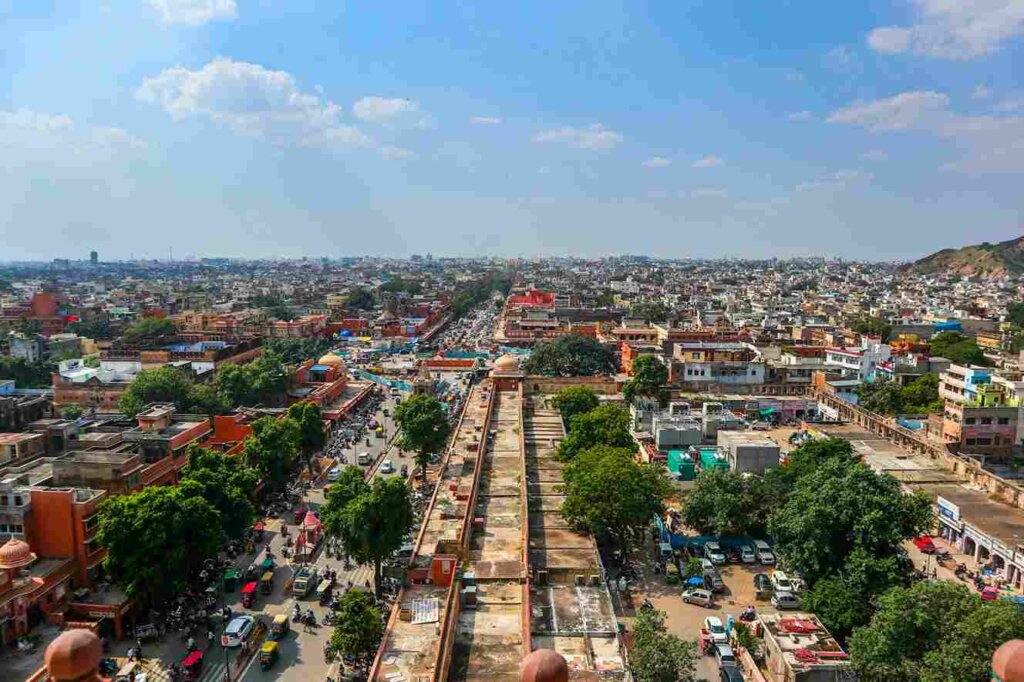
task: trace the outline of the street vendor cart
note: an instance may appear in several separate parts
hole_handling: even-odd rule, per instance
[[[257,589],[257,583],[252,581],[243,586],[241,593],[243,606],[247,608],[252,608],[256,597]]]
[[[238,570],[234,569],[229,569],[224,573],[223,580],[223,588],[225,592],[233,592],[237,587],[239,576]]]
[[[185,679],[191,681],[198,680],[203,670],[203,664],[204,652],[200,650],[192,651],[183,661],[181,665],[184,672]]]

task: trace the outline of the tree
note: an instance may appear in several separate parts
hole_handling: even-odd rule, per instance
[[[258,472],[263,481],[272,487],[282,484],[293,465],[299,449],[301,437],[295,421],[265,416],[254,421],[251,426],[253,432],[244,442],[243,461]]]
[[[327,533],[340,538],[344,528],[343,513],[348,504],[353,500],[369,492],[369,484],[366,483],[363,471],[357,466],[351,465],[342,469],[338,480],[331,484],[327,491],[325,504],[320,509],[322,522]]]
[[[26,359],[7,356],[0,356],[0,380],[14,380],[19,388],[46,388],[52,385],[51,365],[43,363],[29,363]]]
[[[873,317],[863,317],[852,321],[849,328],[856,333],[880,337],[882,342],[887,342],[890,338],[892,330],[891,325],[881,318]]]
[[[189,494],[194,494],[205,499],[220,512],[223,532],[228,539],[241,539],[252,524],[256,513],[249,494],[256,488],[258,476],[256,471],[218,452],[196,446],[190,446],[187,452],[188,463],[183,471],[181,483]]]
[[[895,415],[909,413],[926,413],[942,409],[942,402],[939,398],[938,391],[939,378],[936,374],[928,373],[919,377],[903,388],[894,382],[884,381],[865,382],[859,385],[856,390],[860,404],[864,409],[884,415]]]
[[[169,319],[154,317],[143,317],[126,329],[123,335],[124,341],[130,345],[136,345],[140,343],[156,341],[160,337],[174,334],[176,330],[173,322]]]
[[[615,373],[617,369],[616,353],[595,339],[577,334],[562,335],[556,341],[537,344],[524,366],[525,371],[529,374],[556,376],[590,376]]]
[[[322,447],[325,441],[325,437],[322,410],[318,404],[305,401],[291,405],[287,412],[287,418],[294,421],[298,427],[300,448],[309,467],[313,453]]]
[[[1006,601],[984,602],[964,585],[945,581],[925,581],[906,587],[893,588],[878,598],[878,607],[868,626],[854,631],[849,644],[852,666],[865,682],[880,682],[894,679],[927,682],[954,680],[965,682],[981,682],[989,680],[991,654],[998,646],[1009,639],[1024,637],[1024,616],[1015,604]]]
[[[635,397],[645,397],[655,399],[662,405],[666,405],[669,397],[663,387],[668,381],[668,369],[665,365],[657,356],[650,354],[645,354],[639,356],[633,363],[633,377],[623,386],[623,393],[627,403],[631,403]]]
[[[341,598],[335,626],[330,641],[330,648],[346,657],[354,658],[362,664],[364,668],[369,666],[379,646],[383,633],[383,620],[380,612],[369,595],[361,590],[347,590]]]
[[[206,382],[193,384],[188,393],[187,397],[188,409],[197,413],[211,416],[227,412],[230,408],[225,396],[214,383]]]
[[[1005,318],[1006,321],[1019,327],[1024,327],[1024,303],[1020,302],[1016,302],[1009,305],[1007,314]]]
[[[646,323],[657,322],[665,322],[673,312],[672,308],[660,301],[648,301],[633,305],[629,310],[629,317],[638,318],[643,319]]]
[[[82,415],[83,411],[82,407],[79,405],[69,405],[61,408],[61,419],[76,420]]]
[[[155,369],[140,371],[118,401],[119,408],[129,417],[133,417],[143,410],[146,405],[154,402],[173,403],[178,410],[185,411],[189,405],[189,397],[193,385],[190,376],[176,367],[166,366]]]
[[[375,296],[368,289],[362,288],[355,288],[349,294],[347,298],[346,305],[350,308],[357,310],[372,310],[376,304]]]
[[[988,366],[992,364],[984,355],[975,342],[958,332],[942,332],[933,336],[929,342],[931,355],[948,359],[954,363],[964,365],[970,364],[982,366]]]
[[[564,471],[565,493],[561,514],[570,525],[594,535],[608,534],[628,550],[644,532],[654,516],[664,511],[663,498],[670,493],[670,486],[661,470],[649,464],[638,464],[633,458],[631,450],[599,445],[579,453]]]
[[[68,325],[67,331],[78,335],[82,337],[97,340],[106,340],[113,339],[115,335],[112,325],[109,321],[101,319],[94,320],[81,320],[73,322]]]
[[[333,344],[329,338],[284,338],[282,339],[271,339],[263,343],[264,351],[272,353],[279,358],[282,363],[288,365],[296,365],[310,359],[319,358],[329,351]]]
[[[925,531],[933,522],[930,500],[922,494],[907,495],[903,493],[897,480],[890,475],[879,475],[862,463],[833,457],[797,480],[794,491],[769,517],[768,530],[776,539],[776,548],[790,566],[800,571],[812,585],[819,579],[838,573],[844,566],[851,553],[858,549],[877,558],[892,556],[900,551],[901,542]]]
[[[561,412],[562,419],[568,424],[576,414],[583,414],[599,406],[599,400],[596,393],[590,387],[580,387],[571,387],[561,390],[552,400],[553,406]]]
[[[617,406],[610,404],[603,404],[586,413],[573,415],[569,423],[569,434],[559,443],[558,454],[561,459],[570,460],[580,452],[598,445],[606,445],[619,448],[631,448],[636,446],[629,431],[630,418],[629,413]]]
[[[841,641],[845,640],[855,628],[865,625],[871,617],[871,607],[868,596],[855,584],[841,576],[825,577],[816,582],[810,591],[803,595],[801,607],[817,615],[833,635]]]
[[[407,399],[395,409],[395,420],[401,429],[401,436],[398,444],[401,449],[415,451],[415,463],[420,467],[422,480],[426,482],[426,469],[432,454],[441,453],[447,445],[451,427],[443,407],[434,397],[426,394],[420,394]]]
[[[641,610],[634,621],[634,645],[630,653],[630,668],[636,682],[691,682],[696,679],[695,672],[697,654],[694,642],[686,642],[667,632],[664,624],[665,612],[650,610]]]
[[[901,390],[901,398],[903,405],[903,412],[908,413],[924,413],[941,411],[943,403],[938,394],[939,376],[933,373],[926,373],[910,383]]]
[[[100,505],[98,539],[108,552],[104,563],[112,575],[121,582],[129,596],[140,598],[168,596],[184,590],[188,576],[198,569],[204,560],[215,555],[220,548],[222,540],[220,512],[208,501],[181,486],[153,486],[136,493],[108,498]]]
[[[402,544],[406,533],[414,522],[414,517],[409,488],[404,479],[394,478],[376,478],[367,492],[356,497],[346,504],[341,514],[341,539],[346,552],[360,563],[372,563],[376,597],[381,597],[381,565],[384,560],[390,558]]]
[[[767,498],[762,480],[752,477],[746,477],[733,471],[721,469],[711,469],[702,471],[688,497],[683,513],[683,518],[687,526],[694,528],[703,534],[724,536],[759,535],[764,533],[767,513]]]
[[[860,406],[869,411],[887,415],[901,414],[903,405],[901,388],[897,383],[886,381],[860,383],[856,390]]]
[[[239,364],[232,363],[219,368],[214,383],[228,405],[235,406],[251,406],[276,403],[286,388],[286,375],[281,358],[272,351],[264,351],[260,356],[251,362]]]

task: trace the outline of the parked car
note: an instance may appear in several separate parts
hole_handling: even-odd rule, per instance
[[[707,558],[702,558],[701,561],[702,570],[705,571],[713,570],[717,570],[716,566]]]
[[[724,626],[719,618],[714,616],[709,616],[704,619],[704,627],[708,632],[713,642],[717,644],[726,644],[729,640]]]
[[[720,669],[720,682],[744,682],[745,679],[740,669],[735,663],[729,662],[722,662]]]
[[[771,598],[771,602],[777,609],[782,610],[796,609],[800,608],[800,598],[791,592],[775,592]]]
[[[725,591],[725,585],[722,580],[721,576],[717,570],[704,571],[704,584],[705,588],[715,593],[720,593]]]
[[[708,608],[712,608],[714,601],[713,595],[710,591],[703,589],[691,589],[683,592],[682,597],[684,602]]]
[[[921,536],[913,538],[913,542],[919,551],[926,554],[931,554],[936,552],[936,546],[930,536]]]
[[[759,562],[764,565],[774,565],[776,560],[774,555],[769,545],[764,540],[755,540],[754,547]]]
[[[380,470],[382,474],[390,474],[395,471],[393,463],[389,460],[384,460],[381,465]]]
[[[333,467],[328,471],[327,476],[327,480],[333,482],[339,480],[341,473],[341,469],[338,467]]]
[[[408,477],[409,468],[408,465],[403,464],[400,469],[400,473],[401,477],[406,478]]]
[[[756,573],[753,577],[753,583],[756,592],[771,592],[773,591],[771,579],[766,573]]]
[[[709,542],[711,541],[705,543],[705,555],[713,564],[720,565],[727,563],[727,558],[720,545],[716,542]]]
[[[788,576],[782,571],[775,571],[771,576],[771,581],[773,589],[777,592],[793,592],[793,586]]]
[[[247,615],[242,615],[234,618],[229,622],[221,638],[221,643],[223,647],[228,648],[239,647],[246,641],[253,630],[255,622],[254,617]]]
[[[741,562],[747,564],[756,563],[757,559],[755,552],[749,545],[743,545],[739,548],[740,558]]]
[[[733,650],[726,644],[716,644],[714,654],[720,666],[730,663],[735,664],[736,659]]]

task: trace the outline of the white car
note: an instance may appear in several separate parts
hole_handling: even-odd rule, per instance
[[[222,647],[228,648],[239,647],[246,641],[253,630],[255,621],[252,616],[242,615],[234,618],[230,621],[221,638]]]
[[[755,540],[754,545],[758,560],[762,565],[774,565],[776,560],[775,556],[770,547],[764,540]]]
[[[721,565],[727,563],[727,557],[726,555],[717,542],[709,542],[704,543],[704,554],[714,565]]]
[[[748,564],[751,563],[756,563],[757,558],[753,549],[748,545],[742,545],[739,550],[742,563]]]
[[[395,470],[393,464],[390,460],[384,460],[381,465],[380,471],[384,474],[392,474]]]
[[[713,594],[709,591],[704,589],[693,589],[682,592],[682,598],[685,603],[693,604],[707,608],[713,608],[714,600]]]
[[[794,590],[792,581],[789,578],[783,571],[775,571],[771,576],[771,580],[773,588],[776,592],[793,592]]]
[[[341,469],[338,467],[333,467],[328,471],[327,476],[327,480],[333,482],[338,481],[340,477],[341,473]]]
[[[780,610],[795,609],[799,609],[801,604],[799,597],[790,592],[775,592],[771,598],[771,602],[774,607]]]
[[[726,644],[728,641],[728,637],[721,620],[718,617],[711,616],[704,618],[704,627],[709,633],[712,639],[715,644]]]

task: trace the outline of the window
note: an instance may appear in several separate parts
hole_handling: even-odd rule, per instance
[[[969,418],[965,418],[964,423],[968,425],[971,425],[975,424],[976,420],[974,417],[967,417]]]
[[[23,533],[23,526],[20,524],[9,524],[10,533],[15,534],[19,534]]]
[[[0,495],[0,506],[8,506],[9,504],[9,497],[6,495]]]
[[[997,421],[999,425],[1008,425],[1009,423],[1009,418],[1005,417],[1000,417]]]
[[[972,445],[976,445],[976,439],[972,438],[968,438],[967,440],[966,438],[966,445],[970,446]]]
[[[0,533],[1,533],[5,534],[9,532],[9,529],[7,524],[0,524]]]
[[[691,358],[694,359],[700,359],[700,353],[698,352],[693,352],[695,353],[691,353]]]
[[[993,422],[991,417],[984,417],[982,418],[981,419],[981,424],[984,425],[989,425]]]
[[[14,500],[14,505],[17,506],[21,506],[23,503],[23,498],[19,495],[15,495]]]
[[[982,445],[982,446],[991,444],[991,438],[978,438],[977,441],[977,445]]]

